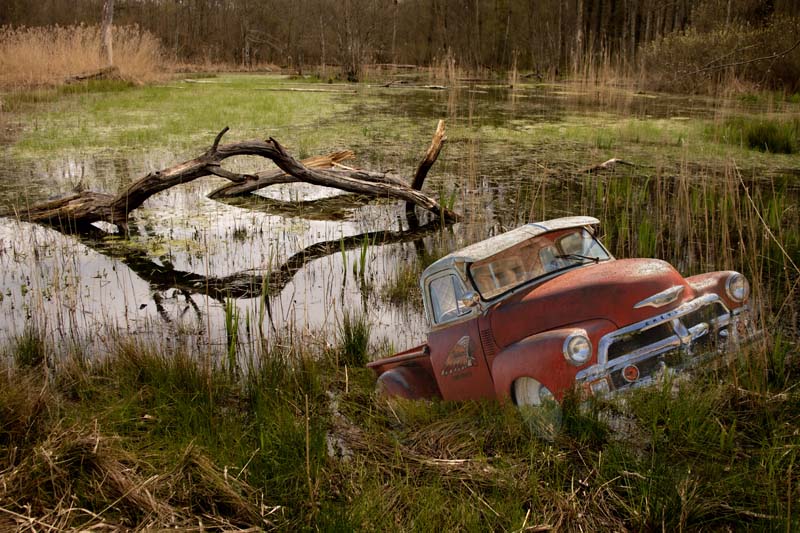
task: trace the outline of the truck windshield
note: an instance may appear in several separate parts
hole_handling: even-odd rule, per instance
[[[611,258],[600,243],[584,228],[571,228],[548,233],[538,236],[470,265],[470,273],[477,289],[484,300],[489,300],[530,281],[560,271],[565,271],[583,265],[607,260]]]

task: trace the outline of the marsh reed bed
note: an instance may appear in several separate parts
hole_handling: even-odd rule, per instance
[[[7,90],[18,90],[36,87],[56,87],[64,84],[67,78],[87,73],[106,66],[99,52],[101,48],[100,28],[96,26],[78,25],[74,26],[22,27],[13,28],[7,26],[0,28],[0,88]],[[134,26],[114,27],[114,64],[119,70],[119,77],[130,82],[141,83],[152,82],[163,78],[165,55],[158,40],[146,31]]]
[[[602,106],[600,116],[571,114],[561,96],[538,105],[535,90],[520,84],[512,98],[500,90],[466,86],[437,96],[403,92],[354,97],[268,90],[253,96],[252,83],[271,89],[297,83],[233,76],[179,89],[215,105],[212,119],[181,112],[194,121],[162,130],[186,101],[173,87],[138,88],[78,101],[74,114],[87,109],[100,126],[122,119],[121,136],[134,129],[139,115],[111,113],[116,101],[133,110],[141,97],[157,96],[147,120],[156,128],[136,140],[149,149],[174,134],[264,115],[283,131],[300,122],[299,150],[313,153],[334,138],[384,166],[413,165],[413,157],[392,155],[418,147],[419,119],[440,111],[448,117],[450,142],[429,188],[466,215],[463,222],[407,242],[388,244],[343,236],[395,225],[394,204],[360,208],[358,218],[332,221],[215,209],[215,222],[198,228],[198,220],[182,212],[165,221],[158,210],[170,205],[196,212],[209,182],[167,195],[143,213],[135,243],[150,270],[170,268],[209,273],[244,270],[321,240],[332,241],[331,254],[303,267],[309,272],[277,295],[259,282],[264,297],[213,302],[198,288],[181,292],[145,280],[121,261],[98,262],[112,274],[89,286],[107,296],[119,284],[137,286],[125,308],[159,300],[173,321],[147,327],[136,321],[80,332],[56,337],[49,331],[55,322],[37,321],[0,345],[0,529],[32,530],[177,528],[186,530],[287,529],[587,531],[620,530],[792,530],[800,528],[797,466],[800,416],[798,334],[800,215],[792,155],[749,148],[743,123],[726,120],[739,109],[691,121],[644,116],[655,109],[637,95],[603,89],[575,95],[577,109]],[[564,432],[551,444],[535,439],[513,408],[492,403],[388,402],[373,395],[374,381],[362,362],[401,348],[380,336],[419,311],[418,274],[432,261],[458,247],[519,224],[569,214],[591,214],[603,220],[604,241],[616,257],[645,256],[666,259],[686,275],[729,268],[743,271],[751,280],[764,339],[731,355],[727,364],[627,395],[622,401],[598,401],[586,407],[566,402]],[[4,264],[21,271],[7,283],[16,297],[4,297],[22,319],[56,302],[65,317],[114,313],[113,306],[95,308],[80,282],[20,287],[44,257],[56,257],[58,283],[77,273],[94,280],[93,271],[81,272],[82,256],[99,259],[74,243],[64,248],[42,237],[36,250],[5,247]],[[71,128],[68,113],[44,121],[9,150],[19,156],[65,152],[78,137],[93,155],[102,150],[102,139]],[[636,163],[601,172],[582,172],[583,167],[617,155]],[[276,325],[266,321],[267,305],[286,320]],[[442,77],[457,80],[452,64],[442,63]],[[658,114],[684,104],[659,101]]]

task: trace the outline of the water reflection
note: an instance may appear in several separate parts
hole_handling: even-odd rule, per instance
[[[425,329],[420,310],[383,304],[380,294],[380,281],[393,277],[398,266],[426,250],[426,242],[447,230],[434,220],[414,227],[397,218],[395,230],[376,229],[356,233],[365,222],[330,225],[323,222],[292,220],[255,213],[220,216],[212,228],[190,230],[174,218],[157,219],[145,216],[137,220],[136,233],[129,242],[97,235],[72,238],[46,228],[8,220],[0,222],[0,241],[2,245],[0,284],[4,336],[13,337],[32,324],[51,333],[57,339],[101,330],[106,326],[134,332],[175,327],[213,343],[223,342],[225,302],[233,298],[246,327],[264,331],[292,327],[327,329],[333,334],[341,309],[361,308],[375,325],[376,338],[396,345],[421,339]],[[364,266],[356,266],[363,243],[370,243]],[[161,236],[172,235],[171,243]]]

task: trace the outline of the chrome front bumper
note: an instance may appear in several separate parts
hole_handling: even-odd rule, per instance
[[[746,306],[730,311],[716,294],[709,294],[692,300],[671,311],[622,328],[605,335],[598,344],[598,363],[579,372],[576,377],[577,384],[591,394],[603,394],[608,392],[651,383],[666,371],[683,369],[701,362],[704,354],[723,353],[757,335],[752,323],[750,309]]]

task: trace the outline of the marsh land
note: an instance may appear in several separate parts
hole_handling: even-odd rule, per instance
[[[245,74],[195,76],[144,86],[101,80],[67,90],[49,88],[2,95],[0,205],[18,213],[0,220],[0,423],[0,526],[22,529],[117,527],[372,529],[616,530],[793,529],[800,527],[798,468],[800,413],[798,334],[800,323],[800,102],[795,94],[760,92],[703,97],[644,92],[622,85],[448,80],[442,91],[426,71],[402,83],[333,83],[313,77]],[[531,435],[513,409],[490,404],[392,403],[375,397],[365,362],[423,342],[426,330],[416,277],[426,264],[459,247],[528,222],[570,215],[590,215],[601,219],[604,242],[616,257],[657,257],[670,262],[685,276],[711,270],[739,270],[750,278],[765,338],[735,354],[729,365],[612,402],[568,408],[563,435],[554,443],[543,442]],[[410,228],[400,201],[369,202],[338,191],[297,184],[273,186],[245,200],[214,201],[206,196],[225,180],[209,176],[161,193],[133,213],[128,234],[71,235],[25,222],[25,206],[78,189],[116,193],[139,176],[201,154],[225,125],[234,139],[275,137],[301,158],[350,148],[357,156],[348,165],[412,176],[439,118],[446,121],[448,142],[425,183],[425,190],[463,215],[456,225],[423,218],[423,231]],[[239,172],[262,170],[264,163],[244,156],[227,166]],[[629,163],[602,170],[586,170],[614,157]]]

